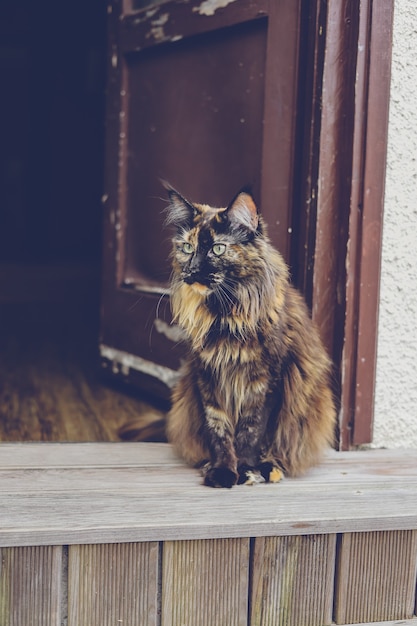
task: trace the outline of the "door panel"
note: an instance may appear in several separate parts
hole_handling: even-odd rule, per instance
[[[159,177],[166,179],[196,201],[204,195],[203,200],[219,207],[246,182],[253,184],[255,193],[259,196],[259,175],[261,167],[262,130],[266,29],[265,19],[189,38],[174,44],[155,46],[143,52],[129,55],[126,65],[126,90],[128,94],[127,163],[127,190],[126,207],[128,223],[124,282],[128,284],[165,284],[169,275],[168,258],[170,250],[169,235],[163,228],[163,207],[166,202]],[[137,201],[140,197],[146,199],[145,205]]]
[[[178,331],[171,325],[168,294],[170,233],[163,225],[166,200],[160,178],[166,179],[189,199],[223,206],[244,185],[251,184],[269,227],[272,240],[289,262],[291,251],[291,234],[294,217],[293,200],[298,94],[298,77],[301,0],[246,0],[223,2],[119,2],[115,0],[108,5],[109,35],[106,188],[104,196],[104,246],[101,324],[101,359],[104,370],[161,396],[167,396],[181,358],[182,350],[178,343]]]

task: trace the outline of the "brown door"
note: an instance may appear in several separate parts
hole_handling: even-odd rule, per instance
[[[291,266],[292,279],[304,293],[336,367],[336,378],[340,384],[340,447],[371,442],[382,215],[387,132],[393,0],[140,0],[110,0],[108,7],[109,37],[107,111],[106,181],[104,197],[104,243],[100,354],[104,371],[166,398],[182,356],[177,330],[171,325],[168,294],[170,234],[163,226],[164,191],[159,179],[164,178],[191,200],[223,205],[244,185],[250,183],[269,227],[270,236]]]
[[[168,296],[170,234],[163,226],[163,210],[167,200],[159,178],[166,179],[190,199],[222,206],[244,185],[250,184],[266,218],[273,241],[289,262],[291,253],[297,128],[300,71],[300,31],[302,24],[301,0],[265,0],[165,2],[126,1],[109,3],[109,59],[106,191],[103,200],[105,216],[104,274],[102,308],[101,355],[103,368],[155,393],[166,395],[181,357],[176,329],[171,326]]]

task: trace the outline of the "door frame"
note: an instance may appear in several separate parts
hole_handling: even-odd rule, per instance
[[[373,422],[383,214],[387,146],[394,0],[331,0],[327,3],[326,38],[321,90],[320,137],[317,153],[317,182],[315,210],[315,259],[312,274],[312,315],[320,322],[322,334],[338,368],[338,382],[340,390],[339,431],[339,448],[345,450],[358,445],[371,443]],[[317,5],[322,7],[325,3],[319,1]]]

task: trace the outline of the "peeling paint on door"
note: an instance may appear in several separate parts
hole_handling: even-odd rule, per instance
[[[165,25],[169,22],[170,16],[168,13],[162,13],[159,17],[151,21],[151,26],[149,31],[146,35],[146,39],[153,37],[156,43],[166,42],[169,41],[173,42],[182,39],[182,35],[177,34],[173,35],[167,35],[165,31]]]
[[[166,337],[170,340],[176,343],[184,340],[186,336],[184,331],[177,325],[170,325],[164,321],[160,319],[155,319],[154,322],[155,329]]]
[[[201,15],[209,16],[213,16],[218,9],[224,8],[237,0],[204,0],[198,7],[194,7],[192,11],[197,12]]]
[[[170,388],[174,386],[178,378],[178,373],[170,368],[151,362],[142,358],[111,347],[103,344],[100,344],[100,356],[111,362],[112,372],[119,373],[126,377],[128,376],[131,369],[144,373],[158,379]]]

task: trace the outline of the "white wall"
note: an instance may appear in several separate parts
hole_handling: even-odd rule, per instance
[[[386,186],[383,234],[381,292],[378,345],[374,442],[377,447],[417,447],[417,4],[416,0],[395,0],[394,31]]]

